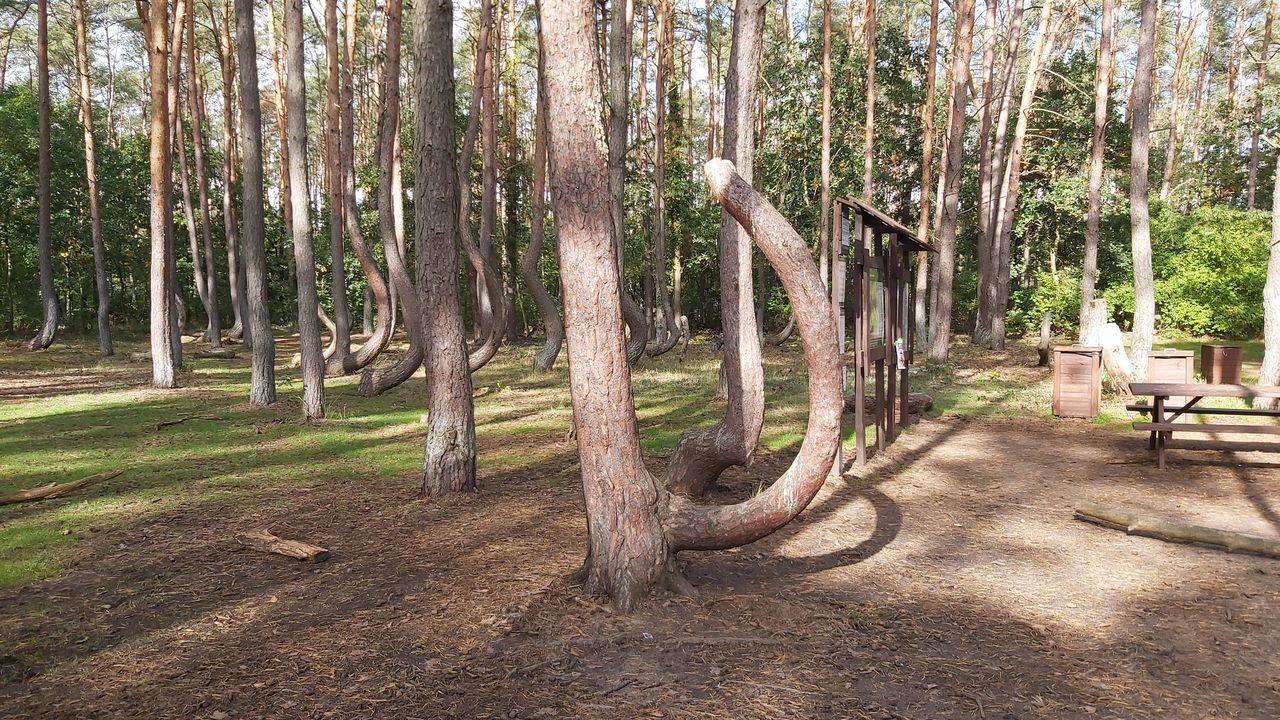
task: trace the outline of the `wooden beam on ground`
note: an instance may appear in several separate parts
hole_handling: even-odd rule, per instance
[[[238,535],[237,540],[243,547],[260,552],[276,554],[300,560],[311,562],[321,562],[328,559],[330,554],[327,549],[296,540],[283,539],[266,530],[257,530],[251,532]]]
[[[1153,538],[1169,542],[1198,543],[1213,546],[1232,552],[1247,552],[1280,559],[1280,540],[1242,533],[1170,521],[1129,511],[1107,508],[1091,503],[1081,503],[1076,506],[1074,515],[1076,519],[1124,531],[1128,534]]]
[[[68,483],[52,483],[41,487],[24,490],[5,496],[0,496],[0,505],[6,505],[24,502],[60,497],[97,483],[114,478],[122,474],[124,470],[111,470]]]

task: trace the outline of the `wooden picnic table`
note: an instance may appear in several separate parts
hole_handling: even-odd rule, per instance
[[[1280,410],[1248,408],[1199,407],[1198,402],[1207,397],[1248,398],[1280,398],[1280,386],[1230,384],[1180,383],[1132,383],[1129,390],[1134,396],[1152,396],[1152,405],[1128,405],[1127,410],[1152,413],[1151,422],[1134,422],[1133,429],[1150,432],[1149,447],[1157,452],[1158,468],[1165,469],[1165,448],[1173,432],[1263,434],[1280,435],[1280,425],[1173,422],[1185,414],[1221,415],[1243,417],[1280,417]],[[1188,398],[1183,404],[1171,407],[1166,404],[1172,396]]]

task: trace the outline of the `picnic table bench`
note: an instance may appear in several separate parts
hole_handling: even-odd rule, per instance
[[[1173,422],[1185,414],[1220,415],[1242,417],[1280,417],[1280,410],[1241,408],[1201,407],[1198,402],[1207,397],[1250,398],[1280,398],[1280,386],[1255,386],[1235,384],[1169,383],[1131,383],[1130,392],[1136,396],[1151,396],[1152,405],[1132,404],[1127,406],[1127,410],[1151,414],[1151,422],[1134,422],[1134,430],[1150,432],[1149,447],[1157,452],[1158,467],[1165,470],[1165,453],[1166,445],[1173,432],[1261,434],[1280,435],[1280,425]],[[1174,397],[1188,398],[1182,405],[1168,406],[1168,401]]]

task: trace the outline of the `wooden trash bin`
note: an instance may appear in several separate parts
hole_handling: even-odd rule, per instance
[[[1212,344],[1201,344],[1201,373],[1206,384],[1240,384],[1241,380],[1242,354],[1240,345]]]
[[[1187,384],[1194,382],[1194,352],[1189,350],[1167,349],[1161,351],[1149,353],[1147,381],[1153,383]],[[1186,404],[1188,397],[1170,397],[1166,409],[1180,407]],[[1187,422],[1187,415],[1181,415],[1173,422]]]
[[[1102,365],[1101,360],[1102,348],[1091,346],[1054,346],[1054,380],[1052,404],[1054,416],[1090,419],[1100,413]]]

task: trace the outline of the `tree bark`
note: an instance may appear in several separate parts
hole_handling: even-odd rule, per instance
[[[945,185],[941,193],[941,207],[936,241],[937,257],[934,264],[936,269],[928,357],[931,362],[942,363],[948,360],[950,338],[953,278],[955,263],[955,251],[964,138],[965,110],[969,77],[969,58],[972,48],[972,41],[974,6],[973,0],[957,0],[955,7],[955,24],[951,63],[951,102],[948,112],[948,124],[945,154]]]
[[[819,271],[825,286],[829,287],[830,278],[831,212],[830,186],[831,182],[831,115],[832,93],[831,46],[831,0],[823,0],[821,94],[821,122],[819,232]]]
[[[27,344],[31,350],[47,349],[54,340],[59,322],[59,307],[53,276],[53,260],[51,220],[51,166],[48,31],[48,0],[37,0],[37,89],[38,98],[37,113],[38,135],[38,242],[40,295],[42,312],[42,323],[37,335]],[[162,89],[168,83],[162,83]]]
[[[307,121],[302,0],[284,0],[284,22],[287,74],[285,100],[288,107],[285,142],[291,150],[286,159],[290,193],[287,201],[290,208],[293,249],[296,270],[298,323],[300,343],[303,411],[307,419],[324,418],[324,374],[325,366],[318,314],[319,306],[316,269],[311,233],[307,168]]]
[[[1133,95],[1130,171],[1130,220],[1134,281],[1135,307],[1130,352],[1138,377],[1146,377],[1147,356],[1152,346],[1154,331],[1155,308],[1148,200],[1148,189],[1150,116],[1155,57],[1155,40],[1157,29],[1158,0],[1142,0]]]
[[[996,91],[995,62],[997,3],[993,1],[985,3],[985,20],[983,30],[983,55],[981,71],[983,80],[982,101],[978,139],[979,150],[976,254],[977,270],[978,306],[974,330],[970,337],[971,343],[980,344],[988,342],[991,308],[985,293],[994,266],[990,224],[993,216],[991,209],[994,193],[991,129],[996,108],[993,97]]]
[[[1259,374],[1259,385],[1280,385],[1280,158],[1278,156],[1273,188],[1273,203],[1269,257],[1263,295],[1264,325],[1264,355]],[[1280,400],[1274,398],[1254,400],[1255,407],[1270,409],[1280,408]]]
[[[654,323],[659,330],[654,343],[648,346],[646,352],[653,356],[661,355],[674,347],[679,339],[674,309],[667,281],[666,159],[668,126],[673,121],[668,116],[671,78],[674,70],[673,47],[673,15],[672,0],[657,0],[656,7],[657,33],[656,42],[657,52],[655,80],[655,147],[653,181],[654,255],[654,277],[656,305],[662,323]]]
[[[75,56],[79,95],[79,114],[84,133],[85,168],[97,295],[97,325],[101,353],[106,356],[114,355],[110,323],[110,286],[107,273],[105,245],[102,231],[96,168],[96,153],[90,84],[90,68],[87,44],[87,22],[84,0],[73,0],[72,7],[76,51]]]
[[[172,332],[174,294],[171,282],[173,257],[169,250],[167,235],[170,222],[168,199],[171,190],[170,145],[167,89],[169,84],[168,71],[168,36],[169,22],[167,2],[153,1],[139,7],[144,30],[149,66],[150,94],[150,227],[150,339],[153,386],[164,388],[176,387]]]
[[[726,412],[723,420],[715,425],[685,432],[669,462],[663,484],[670,492],[699,497],[727,468],[747,462],[756,448],[764,420],[764,385],[759,332],[753,306],[752,249],[750,237],[728,211],[722,208],[719,253],[721,323],[723,334],[722,365],[726,382]],[[724,159],[735,164],[744,183],[750,184],[753,170],[754,146],[753,120],[757,102],[760,50],[763,40],[764,0],[738,0],[735,6],[728,73],[725,82],[724,123]]]
[[[458,288],[459,181],[455,137],[455,92],[453,76],[453,9],[451,3],[415,3],[413,21],[415,125],[415,234],[417,274],[423,309],[423,341],[427,374],[428,418],[422,482],[425,495],[475,490],[475,431],[472,392]]]
[[[1179,29],[1176,25],[1174,37],[1176,45],[1176,51],[1170,90],[1169,131],[1159,196],[1163,200],[1167,201],[1171,193],[1173,177],[1181,145],[1182,136],[1180,130],[1182,100],[1186,54],[1194,34],[1196,23],[1187,21],[1185,33],[1179,38]],[[1179,14],[1178,25],[1184,21]]]
[[[935,129],[934,125],[938,44],[939,0],[930,0],[930,24],[925,56],[926,68],[925,100],[921,111],[923,128],[920,191],[920,213],[916,236],[927,241],[929,236]],[[914,307],[916,337],[915,344],[924,348],[928,339],[928,314],[927,307],[929,264],[929,253],[923,250],[916,255]]]
[[[564,327],[556,304],[543,284],[538,272],[538,262],[541,257],[545,234],[545,214],[547,154],[546,121],[546,92],[540,85],[543,75],[541,53],[539,51],[539,86],[534,119],[534,139],[530,237],[521,261],[521,273],[530,294],[534,300],[547,337],[542,347],[534,353],[533,364],[535,369],[545,371],[553,367],[564,340]],[[638,334],[641,339],[646,338],[643,330]]]
[[[275,402],[274,345],[267,295],[267,277],[264,244],[265,235],[264,206],[263,150],[254,10],[252,0],[235,0],[237,36],[236,45],[239,66],[241,131],[243,142],[243,186],[242,191],[243,223],[242,234],[249,333],[252,339],[252,371],[249,397],[251,404],[264,406]]]
[[[1087,204],[1085,242],[1082,265],[1080,322],[1083,326],[1087,305],[1094,299],[1097,270],[1097,256],[1101,207],[1101,192],[1104,168],[1105,130],[1108,117],[1108,106],[1110,87],[1112,79],[1112,56],[1113,0],[1102,0],[1095,76],[1093,129],[1091,134],[1088,167]]]

